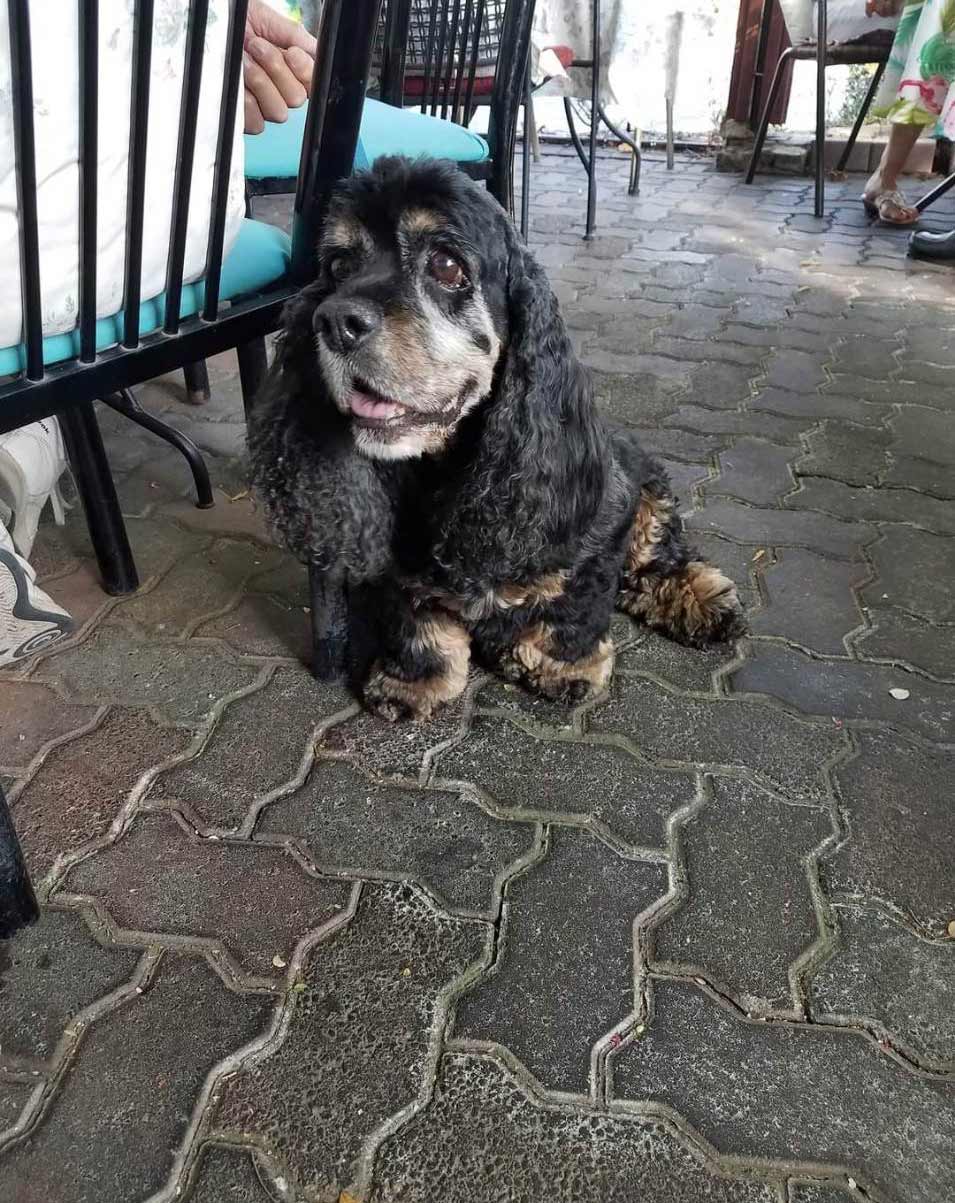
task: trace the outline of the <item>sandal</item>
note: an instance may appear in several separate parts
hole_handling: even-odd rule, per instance
[[[886,224],[896,226],[909,226],[918,223],[920,212],[909,204],[899,190],[883,190],[872,194],[864,193],[861,198],[867,215],[871,218],[880,220]],[[910,214],[908,218],[892,214]]]

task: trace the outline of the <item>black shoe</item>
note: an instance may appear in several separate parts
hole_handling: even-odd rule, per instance
[[[920,231],[913,233],[909,241],[908,253],[910,257],[937,260],[944,260],[955,261],[955,230],[941,234]]]

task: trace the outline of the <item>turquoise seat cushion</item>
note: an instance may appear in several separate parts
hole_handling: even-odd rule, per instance
[[[223,264],[220,285],[220,300],[230,300],[259,291],[282,278],[287,272],[291,256],[291,240],[285,232],[267,223],[244,219],[233,247]],[[47,366],[78,357],[80,348],[78,330],[46,337],[43,341],[43,361]],[[96,347],[101,351],[122,341],[125,327],[123,312],[98,319],[96,326]],[[162,293],[140,304],[140,334],[145,335],[159,329],[164,319],[166,294]],[[186,318],[198,312],[205,303],[205,286],[203,280],[183,286],[179,317]],[[23,370],[26,365],[25,347],[21,344],[0,349],[0,375],[9,375]]]
[[[398,154],[414,157],[426,156],[460,162],[480,162],[487,159],[490,150],[484,138],[453,122],[384,104],[371,98],[365,99],[354,165],[356,169],[369,167],[381,156]],[[288,120],[283,123],[267,123],[264,133],[245,136],[245,174],[248,179],[287,178],[297,177],[308,104],[289,112]]]

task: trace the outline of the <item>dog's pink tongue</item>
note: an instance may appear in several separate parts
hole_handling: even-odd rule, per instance
[[[397,403],[377,399],[358,391],[352,391],[349,400],[349,405],[352,412],[358,416],[373,419],[385,419],[396,416],[403,411],[403,407]]]

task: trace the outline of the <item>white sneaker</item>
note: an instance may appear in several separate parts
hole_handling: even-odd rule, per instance
[[[56,418],[51,417],[0,435],[0,502],[4,509],[11,512],[13,521],[11,531],[16,550],[27,558],[31,552],[41,513],[48,499],[52,504],[56,522],[61,525],[64,519],[62,498],[57,483],[68,465],[60,428]]]
[[[29,563],[15,552],[7,528],[0,523],[0,666],[26,658],[73,633],[75,626],[72,617],[35,584],[35,571]]]

